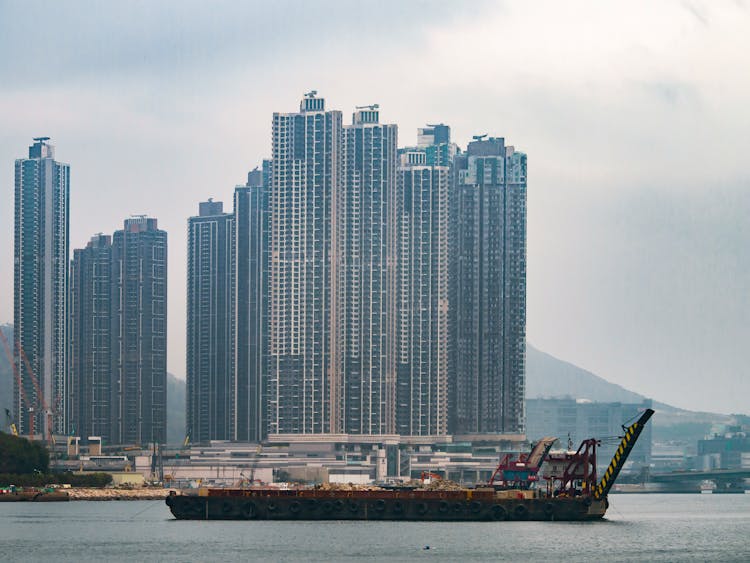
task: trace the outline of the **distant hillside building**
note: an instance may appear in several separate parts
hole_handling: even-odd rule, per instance
[[[570,398],[561,399],[530,399],[526,400],[527,426],[526,434],[528,439],[533,442],[545,436],[554,436],[559,438],[561,447],[566,449],[569,438],[575,450],[584,439],[593,438],[602,439],[603,443],[599,450],[597,462],[599,466],[607,466],[620,440],[615,438],[623,435],[623,425],[631,424],[647,408],[651,408],[651,401],[646,400],[641,403],[602,403]],[[637,467],[649,465],[651,461],[652,437],[653,424],[647,424],[631,454],[628,462]]]
[[[726,427],[721,434],[716,434],[707,439],[699,440],[697,446],[697,456],[695,462],[696,469],[702,470],[723,469],[750,469],[750,426],[737,425]]]
[[[14,290],[14,325],[16,342],[12,342],[15,368],[20,377],[24,394],[15,381],[13,393],[13,414],[21,434],[29,434],[33,429],[36,434],[67,433],[65,391],[68,368],[67,357],[69,226],[70,166],[54,160],[54,146],[48,143],[49,137],[38,137],[29,148],[28,158],[16,159],[15,164]],[[39,386],[33,384],[29,369],[37,379]],[[23,393],[32,404],[22,404]],[[20,354],[19,345],[25,355]]]
[[[187,280],[187,352],[186,364],[187,398],[186,432],[192,443],[205,443],[211,440],[227,440],[233,438],[233,359],[234,261],[233,244],[234,222],[233,214],[223,212],[223,203],[210,200],[199,204],[199,215],[188,219]]]

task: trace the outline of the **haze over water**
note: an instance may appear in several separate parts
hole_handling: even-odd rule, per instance
[[[606,521],[585,523],[543,522],[453,523],[354,522],[176,521],[161,501],[125,502],[0,503],[0,560],[5,561],[323,561],[483,561],[496,560],[537,561],[750,561],[750,495],[694,495],[612,495]]]

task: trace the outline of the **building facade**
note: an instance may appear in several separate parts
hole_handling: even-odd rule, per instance
[[[29,147],[28,158],[17,159],[15,163],[14,292],[14,327],[13,360],[22,385],[14,382],[13,409],[20,433],[66,433],[67,329],[68,268],[69,252],[69,165],[57,162],[54,157],[54,147],[48,143],[49,137],[40,137]],[[24,404],[24,395],[30,404]]]
[[[233,401],[234,419],[233,438],[239,441],[259,442],[265,438],[268,432],[267,408],[269,279],[269,197],[271,165],[269,160],[264,160],[262,169],[249,172],[246,186],[236,186],[234,196],[234,267],[235,271],[234,302],[234,352]]]
[[[505,145],[504,139],[479,137],[469,144],[466,153],[456,156],[454,163],[452,203],[451,264],[451,344],[453,432],[459,433],[524,432],[525,364],[526,226],[526,156]]]
[[[395,257],[392,222],[396,175],[397,125],[379,124],[379,106],[369,106],[356,109],[352,124],[343,128],[343,194],[341,211],[338,216],[342,247],[340,262],[341,288],[338,313],[341,336],[340,359],[342,377],[341,404],[342,431],[352,434],[383,434],[392,432],[395,424],[395,368],[389,361],[388,337],[393,313],[389,300],[393,294],[395,278],[393,270],[389,265]]]
[[[234,214],[223,212],[223,203],[210,200],[199,204],[199,215],[188,219],[187,314],[187,337],[186,360],[187,390],[186,434],[193,443],[205,443],[211,440],[227,440],[233,437],[233,409],[234,317],[234,257],[233,248]]]
[[[124,229],[114,232],[112,247],[112,279],[114,296],[112,304],[113,324],[113,382],[115,398],[113,408],[112,441],[121,444],[135,444],[164,443],[166,439],[166,392],[167,232],[158,229],[157,219],[143,216],[136,216],[125,220]]]
[[[111,281],[112,264],[111,260],[112,242],[110,235],[94,235],[85,248],[74,250],[70,271],[70,346],[69,350],[70,366],[67,402],[69,419],[68,429],[71,435],[81,436],[85,440],[90,436],[99,436],[106,445],[112,442],[111,430],[113,397],[112,372],[112,285]]]
[[[269,196],[269,228],[270,232],[268,422],[269,433],[324,433],[335,431],[340,425],[339,396],[341,377],[337,351],[340,333],[335,312],[339,307],[338,248],[338,212],[341,195],[341,152],[342,120],[340,111],[325,111],[325,100],[312,91],[304,97],[298,113],[273,113],[273,125],[271,186]]]
[[[400,165],[397,172],[397,196],[395,200],[395,308],[394,355],[396,378],[396,433],[403,435],[445,435],[448,431],[448,401],[449,397],[448,358],[448,290],[449,256],[448,251],[449,167],[429,165],[425,150],[405,150],[400,156]]]

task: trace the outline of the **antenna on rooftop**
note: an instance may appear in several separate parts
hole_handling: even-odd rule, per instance
[[[483,134],[481,135],[474,135],[472,138],[476,141],[481,141],[489,135],[487,134]]]
[[[34,141],[43,142],[50,140],[50,137],[46,136],[41,136],[43,137],[34,137],[33,139]]]
[[[370,104],[372,105],[355,106],[355,109],[359,110],[361,109],[365,109],[374,110],[379,109],[379,104]]]

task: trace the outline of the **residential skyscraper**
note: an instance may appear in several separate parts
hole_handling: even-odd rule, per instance
[[[454,433],[515,433],[524,431],[525,357],[526,236],[526,155],[506,146],[503,138],[485,138],[481,136],[470,143],[465,154],[456,157],[454,176],[452,258],[452,302],[454,307],[451,326],[454,417]]]
[[[341,192],[341,150],[342,122],[341,111],[325,111],[325,101],[313,91],[303,97],[299,113],[273,113],[273,127],[271,188],[269,193],[270,273],[268,426],[270,433],[318,433],[337,432],[340,428],[339,394],[341,383],[340,363],[337,354],[341,335],[335,314],[339,306],[339,215]]]
[[[49,137],[38,137],[29,149],[28,158],[17,159],[15,163],[14,296],[14,361],[24,392],[14,383],[14,415],[21,433],[37,433],[66,433],[67,321],[69,238],[69,165],[57,162],[54,158],[54,147],[48,143]],[[34,385],[29,374],[29,367],[38,381],[38,386]],[[23,404],[22,398],[24,394],[32,404]]]
[[[131,444],[165,443],[166,437],[166,389],[167,233],[158,229],[157,219],[143,216],[135,216],[125,220],[124,229],[114,232],[112,248],[112,281],[114,285],[113,314],[113,347],[115,351],[113,366],[114,400],[112,438],[114,443]]]
[[[341,400],[342,416],[341,431],[353,434],[376,434],[393,433],[395,425],[395,367],[389,363],[388,336],[393,314],[388,300],[395,290],[395,272],[388,262],[396,259],[392,226],[396,179],[397,125],[379,124],[379,111],[376,105],[357,108],[352,124],[343,128],[343,195],[337,219],[342,247],[339,273],[341,277],[338,315],[341,338],[340,355],[342,382]]]
[[[448,287],[449,257],[448,253],[449,167],[428,164],[426,150],[415,149],[401,151],[398,173],[395,224],[397,254],[396,267],[396,328],[395,335],[396,389],[396,432],[403,435],[442,435],[448,432]]]
[[[234,326],[233,322],[234,278],[234,263],[233,248],[234,218],[232,214],[223,212],[223,203],[210,200],[199,204],[199,215],[188,219],[187,314],[187,395],[186,432],[193,443],[205,443],[211,440],[228,440],[233,438],[233,396]]]
[[[269,264],[269,197],[271,160],[264,160],[261,170],[256,169],[250,172],[246,186],[236,186],[234,196],[234,250],[235,288],[233,321],[234,325],[234,349],[233,408],[235,413],[233,435],[235,440],[258,442],[265,438],[268,432],[267,400],[268,358]]]
[[[112,310],[111,253],[111,236],[98,234],[93,236],[85,248],[74,250],[70,271],[70,327],[69,331],[70,345],[70,369],[68,391],[68,431],[86,440],[90,436],[100,436],[105,444],[113,443],[111,430],[113,397],[112,372]]]

